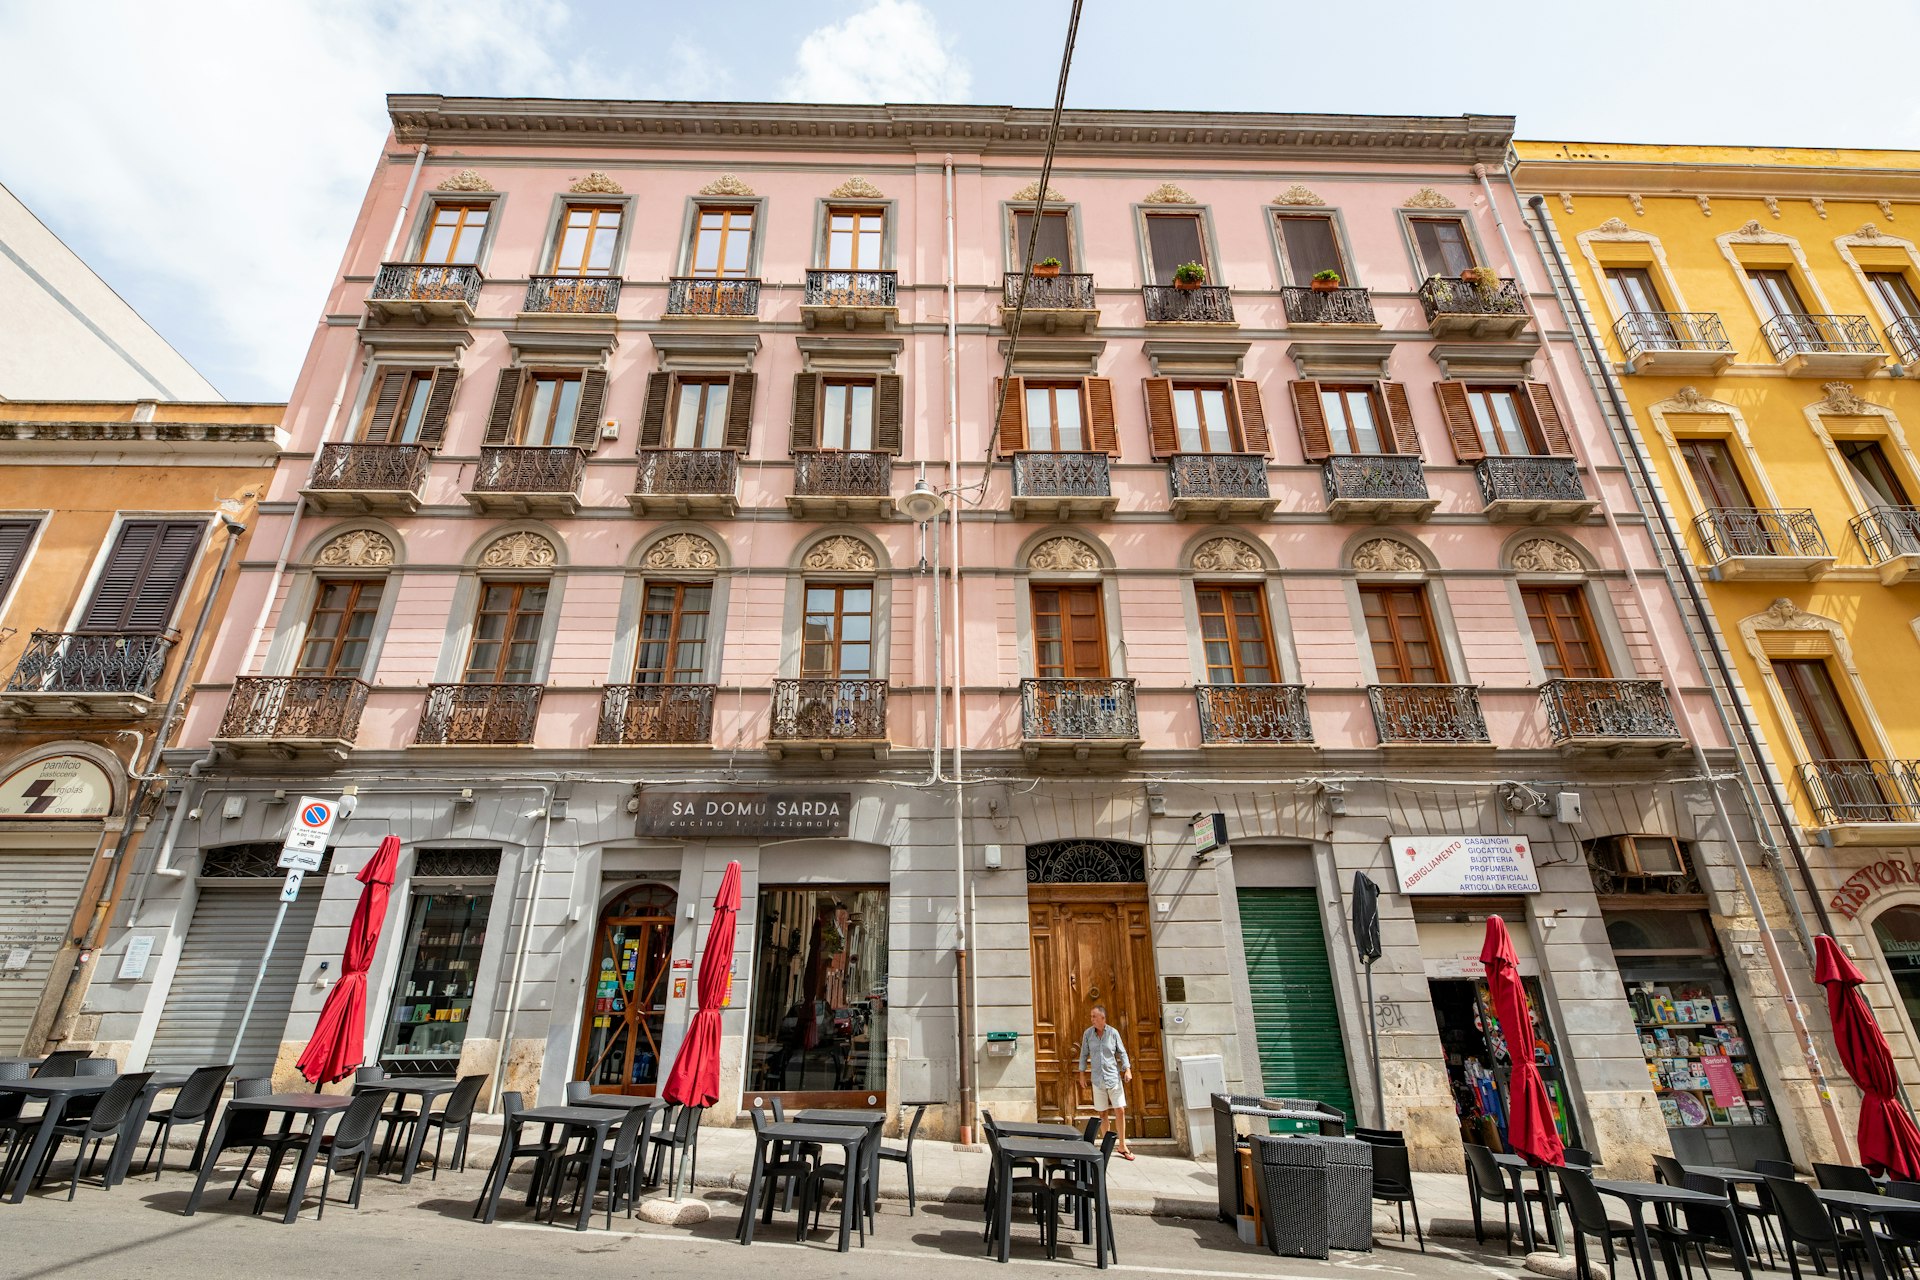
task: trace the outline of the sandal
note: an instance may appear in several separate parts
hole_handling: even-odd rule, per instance
[[[1124,1159],[1128,1161],[1135,1161],[1135,1155],[1129,1150],[1122,1150],[1117,1153]]]

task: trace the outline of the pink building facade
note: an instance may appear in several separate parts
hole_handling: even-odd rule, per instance
[[[1569,1138],[1628,1168],[1667,1143],[1614,948],[1648,888],[1685,907],[1703,966],[1757,925],[1732,863],[1738,843],[1702,777],[1733,766],[1716,710],[1542,261],[1500,172],[1509,120],[1070,113],[1047,189],[1037,187],[1045,113],[978,107],[835,107],[396,98],[392,129],[288,410],[290,440],[178,750],[184,783],[87,1000],[100,1040],[149,1065],[225,1049],[238,1015],[205,1028],[180,1012],[248,981],[277,898],[271,856],[298,796],[356,792],[357,808],[290,914],[239,1056],[286,1075],[310,1033],[359,888],[350,875],[388,831],[406,841],[368,1032],[389,1070],[483,1071],[545,1100],[583,1077],[602,1090],[651,1091],[689,1015],[708,899],[729,859],[746,872],[718,1121],[759,1097],[932,1105],[929,1132],[958,1130],[972,1106],[1026,1119],[1084,1112],[1071,1060],[1089,1006],[1105,1003],[1135,1053],[1135,1126],[1203,1147],[1186,1083],[1323,1101],[1408,1131],[1421,1164],[1457,1168],[1461,1140],[1498,1125],[1502,1071],[1476,991],[1480,921],[1497,911],[1516,935]],[[1718,970],[1763,1063],[1741,1139],[1800,1145],[1763,1100],[1805,1086],[1761,972]],[[1371,1011],[1346,918],[1356,870],[1385,889]],[[124,981],[112,956],[143,935],[158,959]],[[1446,838],[1490,837],[1467,869]],[[915,520],[921,476],[947,514]]]

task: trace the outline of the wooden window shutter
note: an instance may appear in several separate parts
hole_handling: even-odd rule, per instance
[[[1085,381],[1088,411],[1090,450],[1116,457],[1120,454],[1112,379],[1089,376]]]
[[[809,373],[796,374],[790,428],[790,452],[799,453],[816,449],[818,442],[818,414],[817,407],[822,375]]]
[[[381,372],[372,409],[363,436],[365,443],[386,443],[391,440],[394,423],[400,397],[409,384],[413,370],[389,368]]]
[[[423,415],[417,442],[430,449],[437,449],[444,443],[451,404],[461,372],[456,366],[444,366],[435,370],[427,406]]]
[[[1142,383],[1145,397],[1152,456],[1156,458],[1169,457],[1178,451],[1178,434],[1172,396],[1172,379],[1163,377],[1148,377]]]
[[[1530,382],[1525,384],[1544,448],[1549,455],[1572,456],[1573,450],[1557,401],[1549,384],[1542,382]]]
[[[1442,381],[1434,384],[1436,392],[1452,443],[1456,460],[1463,463],[1480,461],[1486,455],[1472,413],[1466,386],[1456,382]]]
[[[1028,444],[1025,396],[1025,380],[1021,377],[1012,377],[1004,380],[996,380],[997,399],[999,405],[997,418],[998,450],[1002,457],[1027,450]]]
[[[1320,385],[1317,381],[1295,380],[1288,383],[1301,440],[1303,458],[1310,462],[1323,461],[1332,455],[1332,445],[1320,392]]]
[[[605,369],[588,369],[583,374],[581,392],[577,408],[573,443],[576,448],[591,451],[597,446],[605,403],[607,376]]]
[[[1250,379],[1235,379],[1233,385],[1240,422],[1242,447],[1245,452],[1265,456],[1271,454],[1271,444],[1264,413],[1264,408],[1258,383]]]
[[[1394,453],[1415,457],[1422,457],[1420,441],[1405,384],[1390,381],[1381,383],[1382,396],[1385,401],[1392,439]]]
[[[887,373],[876,378],[874,443],[877,451],[899,455],[903,449],[903,424],[904,410],[902,376]]]
[[[732,375],[730,381],[727,415],[723,439],[726,447],[744,452],[750,448],[752,415],[756,385],[756,375],[751,372],[739,372]]]
[[[4,597],[14,583],[21,568],[27,551],[38,525],[36,520],[8,520],[0,522],[0,598]]]
[[[658,448],[665,444],[665,423],[672,386],[673,375],[665,372],[653,372],[649,377],[643,409],[638,442],[640,448]]]
[[[204,522],[141,520],[124,522],[82,614],[80,629],[85,631],[157,633],[166,629],[185,583],[186,576],[205,531]]]
[[[483,441],[486,445],[501,446],[511,443],[514,415],[525,371],[515,368],[508,368],[500,371]]]

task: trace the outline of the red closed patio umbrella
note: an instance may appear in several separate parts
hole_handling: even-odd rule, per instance
[[[1888,1044],[1861,990],[1864,976],[1832,937],[1823,934],[1815,938],[1816,963],[1815,978],[1827,990],[1830,1019],[1843,1067],[1863,1092],[1857,1135],[1860,1161],[1870,1172],[1913,1181],[1920,1172],[1920,1128],[1897,1098],[1898,1078]]]
[[[722,1004],[727,1000],[737,918],[741,900],[741,868],[738,861],[728,862],[713,903],[713,913],[706,936],[697,982],[698,1008],[689,1025],[660,1095],[669,1102],[703,1109],[718,1102]],[[698,1154],[696,1145],[683,1163],[689,1187],[693,1184],[693,1166]],[[677,1172],[670,1193],[677,1197],[679,1176]],[[697,1144],[698,1126],[691,1131]]]
[[[325,1000],[314,1034],[296,1066],[303,1077],[318,1086],[345,1078],[363,1063],[366,1014],[366,976],[372,964],[383,925],[401,843],[397,836],[387,835],[357,877],[363,886],[343,952],[341,975]]]
[[[1501,916],[1489,916],[1482,953],[1493,1010],[1504,1037],[1510,1061],[1507,1147],[1535,1166],[1564,1166],[1564,1147],[1555,1124],[1552,1106],[1536,1064],[1536,1045],[1512,941]]]

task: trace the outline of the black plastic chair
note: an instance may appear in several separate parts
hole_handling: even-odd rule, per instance
[[[647,1138],[650,1160],[646,1181],[649,1186],[660,1185],[663,1164],[669,1180],[677,1181],[680,1164],[693,1140],[693,1135],[700,1118],[700,1109],[679,1104],[670,1104],[673,1108],[671,1115],[663,1121],[661,1132],[650,1133]]]
[[[927,1104],[917,1104],[905,1134],[903,1147],[895,1148],[882,1143],[877,1153],[879,1161],[901,1163],[905,1169],[910,1217],[917,1212],[917,1203],[913,1154],[917,1133],[927,1109]]]
[[[1352,1137],[1376,1146],[1387,1145],[1406,1146],[1403,1131],[1356,1127],[1351,1132]]]
[[[1563,1147],[1563,1166],[1583,1170],[1591,1170],[1595,1163],[1591,1152],[1583,1148],[1575,1147]]]
[[[437,1132],[433,1156],[434,1164],[431,1180],[437,1180],[444,1140],[449,1129],[457,1133],[454,1161],[456,1169],[464,1170],[470,1124],[482,1089],[490,1077],[484,1075],[469,1075],[459,1079],[440,1112],[427,1111],[424,1117],[417,1111],[396,1109],[385,1114],[386,1134],[382,1143],[380,1157],[383,1166],[396,1155],[403,1155],[412,1138],[414,1126],[424,1124],[429,1130]]]
[[[1481,1205],[1483,1201],[1498,1203],[1502,1205],[1506,1250],[1510,1256],[1512,1250],[1512,1209],[1518,1207],[1522,1213],[1531,1216],[1531,1207],[1525,1195],[1514,1190],[1487,1147],[1468,1143],[1465,1148],[1468,1170],[1470,1203],[1477,1243],[1485,1243]]]
[[[1098,1192],[1092,1174],[1084,1165],[1076,1164],[1073,1172],[1056,1174],[1049,1182],[1049,1190],[1043,1210],[1043,1234],[1049,1260],[1057,1259],[1060,1208],[1070,1203],[1074,1206],[1076,1227],[1086,1235],[1093,1216],[1098,1210]],[[1102,1173],[1110,1162],[1112,1152],[1117,1143],[1118,1133],[1110,1130],[1099,1142]],[[1112,1237],[1110,1210],[1109,1218],[1094,1235],[1105,1234],[1105,1249],[1112,1261],[1118,1263],[1117,1245]]]
[[[777,1201],[783,1211],[792,1207],[797,1198],[801,1209],[795,1240],[804,1240],[809,1189],[816,1167],[815,1161],[799,1148],[815,1144],[768,1143],[768,1153],[762,1164],[762,1201],[760,1205],[747,1204],[742,1211],[748,1215],[759,1212],[763,1224],[771,1224]],[[758,1108],[749,1108],[757,1142],[764,1132],[769,1117]],[[773,1118],[777,1123],[780,1116],[777,1112]]]
[[[45,1079],[60,1078],[70,1078],[76,1075],[77,1064],[92,1057],[91,1050],[58,1050],[48,1054],[33,1073],[33,1078]]]
[[[593,1089],[590,1081],[579,1080],[566,1082],[564,1095],[566,1105],[572,1106],[581,1104],[590,1100],[593,1095]]]
[[[1400,1233],[1403,1243],[1406,1233],[1406,1209],[1411,1205],[1416,1236],[1421,1252],[1425,1252],[1424,1235],[1413,1185],[1411,1181],[1410,1154],[1403,1140],[1395,1142],[1361,1138],[1372,1146],[1372,1199],[1395,1204],[1399,1220]]]
[[[62,1119],[54,1125],[52,1138],[37,1176],[42,1179],[66,1139],[74,1137],[79,1143],[69,1184],[69,1201],[73,1200],[80,1180],[108,1138],[112,1138],[117,1151],[121,1127],[130,1108],[146,1087],[153,1072],[124,1073],[99,1097],[87,1117]]]
[[[1566,1206],[1572,1227],[1577,1275],[1588,1275],[1585,1240],[1588,1236],[1599,1237],[1610,1278],[1616,1275],[1615,1240],[1628,1240],[1627,1253],[1637,1280],[1641,1280],[1638,1255],[1633,1243],[1635,1233],[1632,1226],[1612,1219],[1588,1172],[1569,1165],[1558,1171],[1562,1203]]]
[[[1794,1179],[1767,1176],[1767,1186],[1779,1215],[1784,1248],[1793,1280],[1800,1280],[1801,1273],[1796,1246],[1806,1248],[1820,1274],[1825,1274],[1823,1254],[1832,1253],[1843,1279],[1849,1275],[1849,1262],[1860,1246],[1858,1239],[1850,1239],[1837,1228],[1826,1208],[1812,1189]]]
[[[387,1090],[375,1088],[357,1094],[342,1114],[335,1132],[322,1140],[321,1161],[323,1165],[323,1178],[316,1218],[323,1218],[332,1174],[340,1170],[347,1159],[355,1162],[348,1207],[358,1208],[367,1167],[374,1157],[375,1139],[382,1109],[387,1101]]]
[[[1811,1167],[1820,1189],[1837,1190],[1879,1195],[1881,1186],[1865,1168],[1858,1166],[1822,1163],[1816,1162]]]
[[[1656,1171],[1656,1181],[1669,1186],[1683,1187],[1686,1173],[1684,1168],[1677,1158],[1667,1155],[1654,1154],[1652,1158]]]
[[[1752,1162],[1753,1171],[1765,1177],[1778,1177],[1792,1180],[1797,1178],[1797,1171],[1790,1161],[1757,1159]]]
[[[637,1198],[637,1183],[640,1160],[639,1143],[645,1135],[648,1122],[648,1112],[637,1109],[627,1113],[616,1129],[610,1146],[602,1151],[601,1174],[605,1180],[606,1198],[606,1229],[611,1230],[613,1210],[624,1195],[629,1219],[633,1216]],[[553,1200],[556,1213],[559,1199],[559,1189],[570,1175],[577,1178],[573,1207],[577,1213],[580,1196],[585,1193],[586,1175],[596,1149],[590,1140],[563,1158]]]
[[[984,1210],[985,1224],[984,1239],[990,1253],[1002,1227],[996,1218],[1001,1199],[999,1188],[1001,1139],[998,1127],[990,1115],[983,1113],[983,1127],[990,1150],[989,1176]],[[1019,1167],[1033,1163],[1024,1161],[1009,1170],[1005,1176],[1011,1178],[1008,1203],[1025,1196],[1031,1198],[1035,1219],[1040,1221],[1051,1193],[1050,1183],[1035,1173],[1021,1173]],[[1003,1225],[1011,1237],[1011,1220]]]
[[[156,1151],[159,1157],[156,1179],[164,1172],[167,1142],[175,1125],[200,1124],[201,1131],[189,1168],[196,1171],[200,1166],[212,1127],[211,1121],[233,1067],[229,1064],[197,1068],[178,1091],[172,1107],[148,1113],[147,1121],[157,1126],[142,1168],[153,1164]]]
[[[1704,1274],[1711,1274],[1705,1250],[1710,1246],[1731,1252],[1745,1245],[1744,1239],[1736,1240],[1733,1232],[1740,1228],[1737,1214],[1731,1227],[1726,1215],[1717,1208],[1683,1204],[1677,1219],[1663,1229],[1662,1234],[1683,1251],[1690,1246],[1699,1260]],[[1708,1175],[1683,1172],[1677,1187],[1730,1200],[1727,1184],[1722,1180]]]
[[[564,1143],[553,1139],[551,1124],[542,1127],[539,1141],[528,1140],[526,1127],[522,1127],[515,1144],[514,1159],[531,1159],[535,1161],[529,1203],[535,1205],[550,1173],[565,1155]],[[513,1118],[525,1109],[522,1092],[515,1090],[502,1092],[503,1143],[505,1132],[512,1127]],[[489,1186],[478,1199],[471,1216],[478,1220],[487,1201]],[[512,1171],[509,1166],[498,1171],[502,1182],[501,1191],[505,1192],[505,1181]]]

